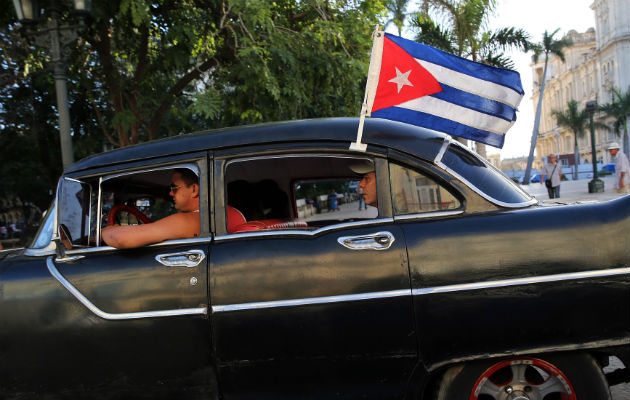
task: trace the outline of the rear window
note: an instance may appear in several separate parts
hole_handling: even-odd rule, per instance
[[[472,186],[481,195],[487,198],[491,201],[499,205],[511,207],[528,205],[532,203],[533,199],[510,179],[490,164],[483,161],[477,156],[466,149],[456,144],[451,143],[441,160],[441,164]]]

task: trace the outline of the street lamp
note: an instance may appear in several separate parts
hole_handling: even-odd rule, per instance
[[[604,182],[598,178],[597,168],[596,145],[596,140],[595,136],[594,127],[593,116],[597,108],[597,103],[594,99],[586,103],[586,110],[589,114],[590,120],[591,144],[592,150],[593,176],[593,179],[589,183],[588,187],[589,189],[589,193],[593,193],[604,192]]]
[[[56,0],[44,1],[45,6],[40,8],[36,0],[13,0],[14,7],[19,21],[24,25],[23,33],[36,44],[47,49],[51,57],[59,117],[59,130],[63,168],[65,169],[73,163],[73,151],[70,130],[70,122],[67,96],[65,56],[63,50],[68,48],[77,38],[77,32],[85,26],[84,18],[88,11],[89,0],[73,0],[73,7],[78,17],[78,25],[72,25],[61,21],[61,11],[59,4],[63,2]],[[39,22],[39,18],[45,12],[48,20]]]

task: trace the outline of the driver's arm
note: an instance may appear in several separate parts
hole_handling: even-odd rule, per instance
[[[107,245],[118,248],[133,248],[172,239],[192,238],[199,235],[200,228],[199,213],[177,213],[164,218],[152,223],[128,226],[110,226],[105,228],[101,231],[103,240]]]

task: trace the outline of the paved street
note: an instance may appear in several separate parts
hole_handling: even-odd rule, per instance
[[[522,188],[531,195],[544,202],[552,202],[559,201],[564,202],[587,201],[605,201],[620,197],[620,195],[613,192],[614,178],[610,176],[601,178],[604,182],[604,193],[588,193],[588,183],[591,179],[585,179],[574,181],[562,181],[559,200],[549,200],[545,186],[539,183],[534,183],[527,185],[521,185]],[[630,400],[630,383],[624,383],[611,387],[612,400]],[[605,370],[605,372],[610,372],[616,369],[622,368],[623,364],[616,358],[610,358],[610,364]]]
[[[610,200],[621,196],[613,192],[614,180],[613,175],[600,178],[604,183],[604,193],[588,193],[588,184],[591,179],[581,179],[576,181],[570,180],[562,182],[560,188],[560,197],[559,201],[563,202],[584,201],[601,201]],[[528,185],[521,185],[522,188],[531,195],[542,201],[549,201],[546,187],[542,184],[538,183],[531,183]]]

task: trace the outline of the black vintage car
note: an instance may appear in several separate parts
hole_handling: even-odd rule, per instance
[[[108,152],[79,161],[61,176],[56,198],[30,248],[0,252],[0,393],[2,398],[29,398],[380,399],[609,400],[609,383],[602,370],[611,355],[628,367],[630,360],[630,195],[609,202],[552,206],[538,203],[499,171],[446,135],[408,125],[376,119],[366,121],[363,137],[367,152],[348,150],[357,133],[357,119],[324,119],[259,125],[191,134]],[[104,245],[100,229],[109,224],[138,224],[140,219],[156,220],[174,212],[168,187],[175,168],[191,169],[200,178],[200,237],[168,241],[134,249],[117,249]],[[370,165],[376,176],[377,202],[361,207],[356,188],[363,175],[355,165]],[[616,371],[617,380],[627,380],[627,369]]]

